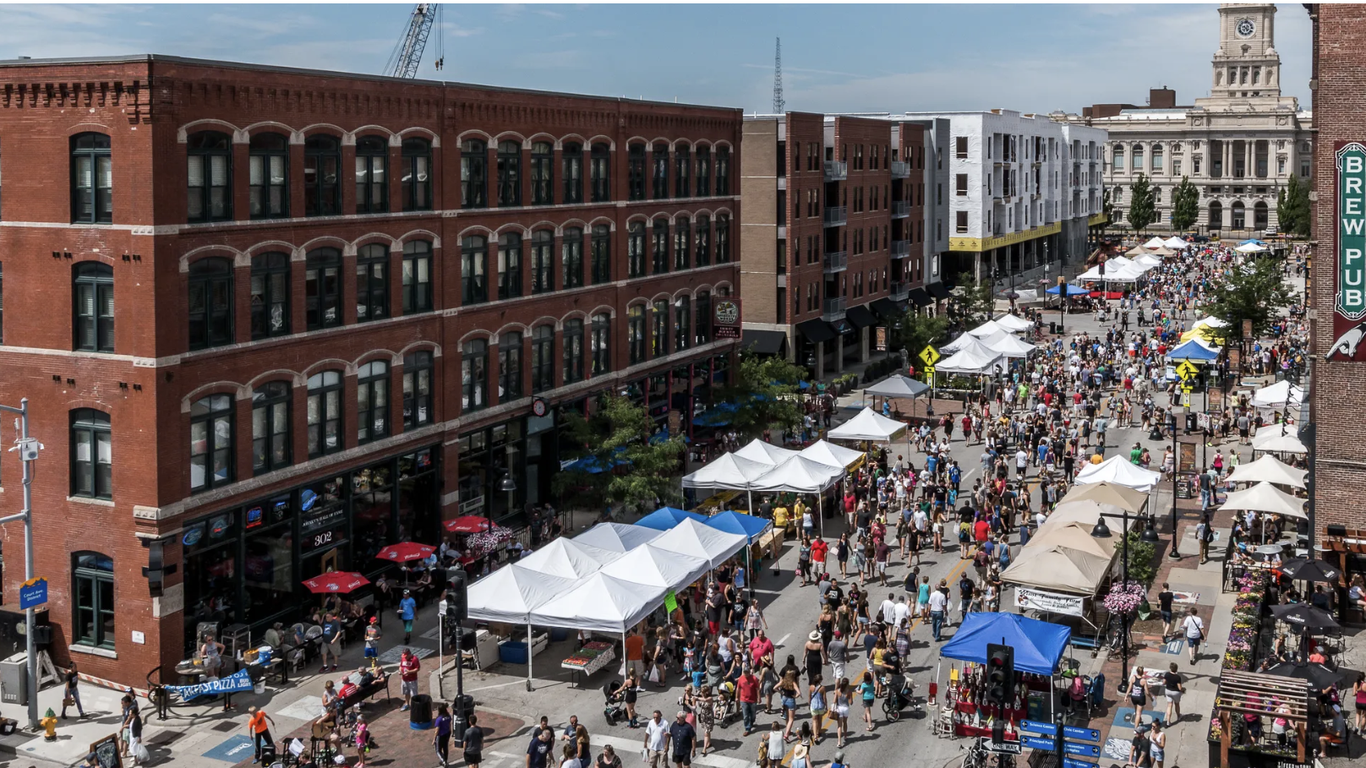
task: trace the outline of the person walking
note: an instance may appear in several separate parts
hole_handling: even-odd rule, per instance
[[[407,711],[411,708],[412,697],[418,695],[418,673],[420,669],[420,661],[409,647],[405,647],[400,655],[399,668],[401,683],[401,691],[404,701],[400,711]]]
[[[931,620],[933,637],[936,642],[942,641],[942,628],[944,624],[948,599],[943,591],[936,589],[928,596],[929,615]]]
[[[858,687],[860,692],[863,706],[863,716],[866,732],[872,732],[874,728],[872,712],[875,706],[876,696],[876,690],[873,673],[865,668]]]
[[[263,748],[268,746],[273,749],[274,743],[269,728],[275,722],[264,711],[255,706],[251,706],[248,710],[249,715],[248,724],[249,735],[253,742],[254,752],[253,764],[263,762]]]
[[[380,619],[378,615],[371,617],[365,631],[364,642],[364,658],[367,659],[373,668],[378,666],[378,643],[382,636],[382,632],[379,626]]]
[[[834,696],[833,714],[837,727],[837,746],[841,748],[845,746],[849,734],[848,715],[852,705],[853,692],[848,680],[844,678],[839,678]]]
[[[468,724],[462,737],[462,746],[464,762],[468,768],[478,768],[482,760],[482,754],[484,739],[483,729],[477,725],[478,721],[477,715],[471,713],[467,719]]]
[[[743,671],[736,683],[736,697],[741,711],[744,728],[744,736],[748,736],[754,730],[760,691],[760,682],[749,666],[745,666]]]
[[[669,747],[671,761],[676,768],[690,768],[692,757],[696,756],[697,740],[697,734],[692,725],[687,722],[686,717],[687,713],[679,710],[676,714],[676,721],[670,725],[666,737],[666,743]]]
[[[824,731],[825,720],[828,710],[828,692],[819,673],[810,679],[809,686],[809,706],[813,720],[813,727],[817,737],[817,744],[822,739]]]
[[[411,643],[411,637],[416,610],[416,601],[412,596],[410,590],[405,589],[403,592],[403,598],[399,601],[398,612],[404,626],[404,645]]]
[[[65,684],[65,691],[60,718],[64,720],[68,718],[66,713],[67,707],[73,705],[77,708],[80,718],[84,719],[86,715],[83,709],[78,686],[78,676],[77,663],[74,659],[70,662],[66,673]]]
[[[1195,606],[1191,606],[1187,612],[1187,616],[1183,621],[1182,626],[1189,648],[1190,663],[1195,664],[1198,658],[1200,642],[1204,639],[1205,635],[1203,622],[1197,614]]]
[[[1152,768],[1163,768],[1166,737],[1162,721],[1155,719],[1151,725],[1151,732],[1149,736],[1150,746],[1150,754],[1152,762]]]
[[[1169,664],[1169,671],[1163,674],[1164,691],[1167,704],[1165,715],[1165,722],[1171,724],[1180,722],[1182,715],[1180,708],[1180,701],[1185,690],[1182,678],[1178,671],[1178,666],[1175,661]]]
[[[322,627],[322,639],[321,646],[322,664],[320,673],[337,670],[342,631],[341,623],[333,613],[329,612],[325,615]],[[329,657],[332,663],[328,664]]]
[[[643,745],[648,768],[668,768],[665,751],[667,744],[669,725],[662,720],[662,713],[658,710],[654,710],[651,718],[646,724]]]
[[[448,765],[450,740],[452,729],[452,721],[448,707],[445,703],[439,703],[434,721],[434,728],[433,745],[443,768]]]

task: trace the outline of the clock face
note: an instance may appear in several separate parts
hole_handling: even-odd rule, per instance
[[[1254,22],[1249,19],[1242,19],[1237,22],[1236,29],[1237,34],[1241,37],[1249,37],[1254,34],[1256,28]]]

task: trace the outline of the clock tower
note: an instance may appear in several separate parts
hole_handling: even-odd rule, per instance
[[[1274,25],[1275,5],[1268,3],[1226,3],[1220,5],[1220,47],[1213,59],[1211,96],[1215,99],[1229,99],[1278,98],[1280,94],[1280,58],[1274,47]]]

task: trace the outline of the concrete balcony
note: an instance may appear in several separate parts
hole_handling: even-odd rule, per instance
[[[825,227],[844,226],[847,222],[847,207],[841,206],[835,207],[826,207],[823,212],[823,222]]]
[[[892,240],[890,251],[892,259],[900,259],[909,257],[910,244],[909,240]]]
[[[909,178],[911,170],[909,163],[904,161],[892,161],[890,165],[891,174],[892,178],[904,179]]]
[[[783,191],[787,189],[787,176],[778,176],[777,179],[777,189]]]
[[[907,283],[902,280],[897,282],[891,282],[889,290],[890,298],[894,301],[902,301],[907,299],[909,295],[909,287]]]
[[[910,216],[910,205],[909,201],[893,201],[891,212],[893,219],[906,218]]]
[[[847,180],[847,163],[839,161],[824,161],[824,179],[828,182]]]
[[[846,251],[826,252],[823,259],[823,273],[830,274],[845,271],[848,267],[848,259]]]
[[[846,312],[846,299],[843,297],[828,298],[823,301],[823,306],[822,319],[828,322],[835,322],[844,319]]]

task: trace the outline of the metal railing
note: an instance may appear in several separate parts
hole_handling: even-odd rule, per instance
[[[910,216],[910,205],[909,201],[894,201],[892,204],[892,218],[904,218]]]
[[[903,258],[909,256],[910,244],[909,240],[894,240],[891,244],[891,254],[892,258]]]
[[[892,299],[898,301],[908,298],[909,292],[909,285],[903,281],[898,281],[890,284],[889,292]]]
[[[847,251],[835,251],[824,254],[823,267],[824,272],[829,273],[843,271],[847,269],[848,265]]]
[[[831,322],[839,320],[844,318],[846,311],[846,299],[843,297],[828,298],[823,301],[823,319]]]
[[[824,175],[825,181],[842,181],[847,179],[847,162],[829,160],[831,161],[824,161]]]
[[[903,161],[892,161],[890,165],[891,174],[893,178],[908,178],[910,175],[910,166],[909,162]]]
[[[823,212],[823,221],[826,226],[844,226],[847,222],[847,207],[843,206],[837,206],[835,207],[826,207]]]

